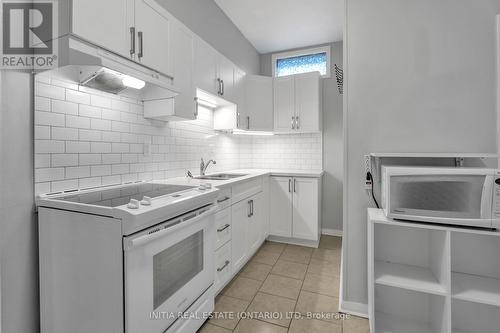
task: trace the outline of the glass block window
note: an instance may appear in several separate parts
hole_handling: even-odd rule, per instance
[[[297,74],[318,71],[322,75],[326,75],[327,65],[327,56],[326,51],[322,53],[312,54],[300,56],[285,58],[281,59],[277,59],[276,66],[276,77]]]
[[[277,77],[303,73],[313,72],[317,71],[324,77],[330,77],[330,47],[326,46],[327,47],[321,47],[310,49],[273,54],[272,58],[273,64],[273,76]]]

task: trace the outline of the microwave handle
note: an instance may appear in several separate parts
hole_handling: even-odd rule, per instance
[[[481,212],[480,210],[481,219],[487,219],[492,218],[492,207],[494,194],[493,191],[494,176],[489,175],[485,177],[485,181],[483,186],[481,200]]]
[[[124,250],[129,251],[136,247],[140,246],[165,236],[166,234],[170,234],[176,231],[181,228],[184,228],[188,226],[196,223],[202,219],[214,213],[218,208],[217,204],[208,210],[200,214],[195,217],[175,225],[150,234],[141,235],[131,239],[124,239]]]

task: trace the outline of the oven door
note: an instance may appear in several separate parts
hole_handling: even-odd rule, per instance
[[[134,235],[124,238],[125,302],[125,321],[126,333],[162,333],[175,321],[179,313],[185,310],[213,284],[214,278],[214,242],[215,236],[214,213],[217,208],[213,205],[166,222]]]
[[[480,227],[491,227],[492,189],[493,177],[489,175],[469,174],[454,174],[448,171],[450,174],[402,175],[391,175],[389,193],[389,216],[395,218],[420,221],[450,224],[469,225]]]

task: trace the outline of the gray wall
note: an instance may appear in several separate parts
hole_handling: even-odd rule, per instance
[[[38,304],[38,279],[37,230],[34,215],[33,168],[33,145],[31,100],[31,74],[11,71],[0,71],[1,116],[0,121],[0,154],[1,158],[0,177],[0,233],[1,255],[0,259],[2,276],[1,281],[1,331],[5,333],[23,333],[38,332],[39,309]]]
[[[343,63],[343,51],[342,42],[331,43],[331,55],[332,71],[331,78],[323,79],[323,166],[325,173],[323,180],[322,229],[329,229],[338,231],[342,230],[342,210],[343,206],[342,201],[343,165],[343,134],[342,95],[339,94],[333,64],[336,64],[341,67]],[[272,76],[272,54],[261,55],[261,75]]]
[[[213,0],[157,0],[161,5],[193,31],[230,60],[250,74],[258,74],[259,70],[259,55],[257,51],[225,14],[216,4]]]
[[[348,79],[344,97],[345,133],[346,137],[345,154],[344,259],[343,275],[344,301],[367,304],[366,244],[366,217],[367,199],[363,186],[363,155],[370,152],[496,152],[495,73],[495,14],[500,12],[500,0],[423,0],[419,1],[409,0],[391,1],[347,0],[346,34],[344,41],[344,65]]]

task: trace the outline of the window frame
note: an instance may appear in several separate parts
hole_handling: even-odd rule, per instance
[[[326,53],[326,74],[320,76],[323,78],[331,78],[331,48],[330,44],[325,46],[315,47],[283,52],[277,53],[272,54],[272,76],[276,78],[276,70],[277,60],[285,58],[296,57],[321,53]]]

